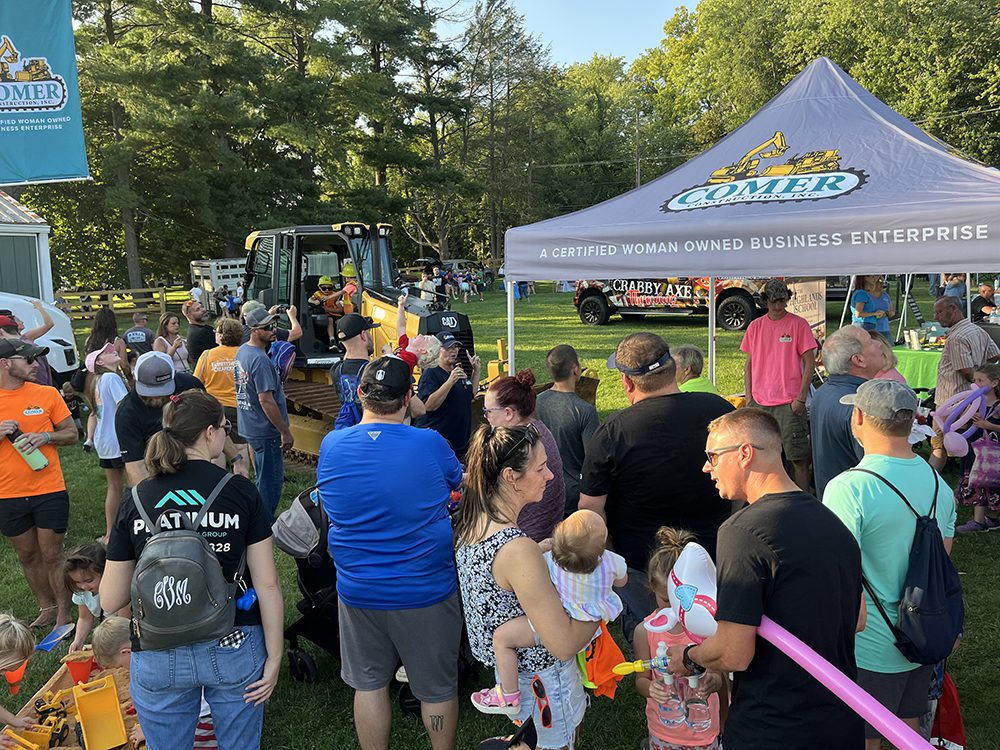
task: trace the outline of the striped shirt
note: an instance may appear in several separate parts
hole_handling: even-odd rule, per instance
[[[594,571],[584,574],[570,572],[559,567],[553,559],[551,552],[546,552],[544,557],[549,570],[550,577],[559,595],[564,608],[570,617],[576,620],[597,622],[614,620],[622,612],[623,606],[622,601],[612,588],[614,581],[624,577],[627,572],[626,560],[616,553],[606,550],[602,555],[597,567]]]
[[[951,397],[971,388],[971,383],[960,374],[958,370],[978,367],[983,364],[1000,356],[1000,350],[986,331],[966,319],[962,319],[948,330],[946,340],[938,366],[935,400],[937,407],[943,404]]]

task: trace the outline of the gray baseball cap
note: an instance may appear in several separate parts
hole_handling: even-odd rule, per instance
[[[279,316],[272,314],[262,307],[244,313],[244,319],[248,328],[257,328],[268,325]]]
[[[785,282],[779,279],[770,279],[764,284],[763,292],[761,296],[767,300],[775,301],[782,299],[789,300],[791,296],[790,290]]]
[[[174,377],[175,371],[171,358],[163,352],[154,351],[143,354],[137,359],[134,370],[136,393],[141,396],[151,397],[172,395],[174,391]]]
[[[857,407],[864,414],[880,419],[894,419],[899,412],[904,411],[916,412],[920,403],[914,391],[904,384],[894,380],[884,379],[874,379],[865,382],[859,386],[856,393],[840,397],[840,403]]]

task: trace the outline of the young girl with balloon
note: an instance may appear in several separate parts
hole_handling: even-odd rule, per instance
[[[1000,364],[986,364],[976,369],[973,381],[975,388],[990,388],[984,395],[985,413],[974,417],[970,423],[980,431],[970,436],[969,443],[971,449],[963,459],[963,473],[955,491],[956,502],[973,506],[973,518],[956,529],[957,533],[963,534],[1000,529],[1000,426]]]
[[[657,669],[637,674],[636,690],[646,698],[646,713],[649,736],[647,746],[649,750],[718,750],[721,727],[720,706],[728,704],[726,677],[719,672],[709,671],[697,678],[697,685],[691,686],[686,678],[674,678],[666,672]],[[637,660],[648,660],[657,656],[665,656],[670,646],[694,644],[695,640],[685,631],[684,624],[670,614],[663,614],[672,606],[668,592],[673,568],[685,546],[696,541],[695,535],[685,530],[663,527],[656,534],[657,546],[650,559],[648,567],[649,584],[655,596],[658,609],[637,626],[634,633],[634,649]]]

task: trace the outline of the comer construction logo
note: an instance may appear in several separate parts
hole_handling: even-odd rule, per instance
[[[709,208],[737,203],[761,203],[785,201],[810,201],[841,197],[859,188],[868,180],[864,172],[853,168],[841,168],[839,150],[814,151],[792,157],[784,163],[761,167],[761,160],[781,157],[788,149],[783,133],[777,130],[773,137],[748,152],[738,162],[715,170],[704,184],[690,188],[674,196],[660,206],[664,213]]]
[[[0,112],[34,112],[42,110],[61,110],[67,101],[67,88],[63,78],[53,73],[45,57],[23,58],[10,38],[4,35],[0,37]]]

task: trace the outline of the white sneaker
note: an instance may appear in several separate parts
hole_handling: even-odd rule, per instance
[[[395,678],[398,682],[405,683],[409,682],[404,666],[400,666],[397,670],[395,674]]]

